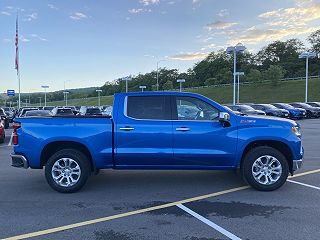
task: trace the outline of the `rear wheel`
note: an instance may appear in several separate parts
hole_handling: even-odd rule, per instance
[[[66,193],[70,193],[75,192],[81,189],[85,184],[89,176],[91,167],[90,166],[89,159],[81,152],[74,149],[65,149],[57,152],[50,157],[46,164],[45,169],[45,174],[48,184],[55,190],[59,192]]]
[[[261,146],[253,149],[247,153],[243,161],[242,168],[242,174],[245,180],[253,187],[258,190],[263,191],[270,191],[275,190],[279,188],[286,182],[289,172],[288,162],[283,154],[276,149],[269,147],[265,146]]]

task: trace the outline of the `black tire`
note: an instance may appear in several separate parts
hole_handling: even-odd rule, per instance
[[[242,167],[241,169],[242,175],[245,181],[254,188],[261,191],[271,191],[275,190],[279,188],[286,182],[289,172],[289,168],[287,160],[283,154],[279,151],[278,150],[271,147],[265,146],[261,146],[253,149],[249,151],[246,155],[243,160]],[[280,164],[282,168],[282,171],[278,180],[268,185],[262,184],[260,183],[256,180],[255,179],[253,175],[253,165],[256,160],[260,157],[264,156],[267,155],[277,159]]]
[[[85,184],[90,174],[91,170],[91,168],[89,160],[83,153],[77,150],[73,149],[64,149],[57,152],[50,157],[47,162],[45,166],[45,176],[48,183],[53,189],[59,192],[64,193],[71,193],[76,192],[82,188]],[[57,184],[52,175],[52,169],[54,165],[58,160],[63,158],[69,158],[76,162],[78,165],[81,171],[80,175],[77,181],[74,185],[70,186],[62,186],[58,184]]]
[[[310,119],[314,117],[313,116],[311,112],[309,111],[307,111],[306,116],[306,118]]]

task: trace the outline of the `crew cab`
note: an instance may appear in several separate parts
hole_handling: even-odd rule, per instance
[[[32,118],[17,118],[13,126],[14,130],[13,135],[14,152],[12,156],[12,166],[17,167],[39,169],[45,168],[45,176],[49,185],[54,189],[60,192],[74,192],[82,188],[91,173],[95,173],[100,169],[136,169],[213,170],[235,170],[239,169],[242,176],[250,185],[259,190],[266,191],[275,190],[284,184],[289,174],[301,167],[303,156],[300,128],[296,122],[290,120],[263,116],[240,116],[208,98],[194,93],[162,92],[141,92],[137,93],[115,93],[112,116],[59,116]]]

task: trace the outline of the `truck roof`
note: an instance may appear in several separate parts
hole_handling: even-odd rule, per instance
[[[201,95],[196,93],[186,92],[168,91],[146,91],[142,92],[136,92],[120,93],[116,93],[115,96],[117,95],[132,96],[148,96],[165,95],[184,96],[191,96],[204,97]]]

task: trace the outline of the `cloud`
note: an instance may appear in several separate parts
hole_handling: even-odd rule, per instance
[[[22,21],[32,21],[37,19],[38,15],[38,14],[34,12],[34,13],[27,15],[26,14],[26,18]]]
[[[51,9],[55,10],[59,10],[58,9],[55,5],[51,4],[46,5]]]
[[[229,15],[230,14],[228,10],[226,9],[222,9],[222,11],[221,9],[217,15],[220,17],[224,17]]]
[[[12,10],[14,8],[11,6],[6,6],[6,9],[8,9]]]
[[[127,11],[132,14],[137,14],[145,12],[150,12],[153,10],[149,9],[145,9],[141,8],[137,9],[134,8]]]
[[[305,27],[301,26],[299,27],[294,27],[283,29],[264,29],[260,28],[252,27],[246,30],[231,33],[231,39],[235,39],[228,42],[231,44],[235,44],[239,42],[241,42],[245,44],[255,44],[259,42],[263,42],[270,41],[279,40],[289,36],[295,36],[299,35],[313,32],[317,30],[317,28],[313,27]]]
[[[31,37],[37,39],[41,41],[49,41],[47,39],[40,36],[36,34],[30,34]]]
[[[0,13],[2,15],[10,16],[12,14],[10,13],[5,11],[3,11],[1,12]]]
[[[23,42],[30,42],[30,39],[26,38],[25,37],[21,35],[19,38],[20,41]]]
[[[206,26],[209,31],[216,29],[222,30],[220,29],[226,29],[231,27],[237,24],[238,23],[230,22],[226,22],[218,20],[219,21],[217,21],[207,24],[207,26]]]
[[[200,2],[200,0],[192,0],[192,3],[195,4]]]
[[[3,42],[8,43],[12,42],[12,39],[6,38],[5,39],[4,37]]]
[[[169,58],[169,59],[185,61],[199,60],[203,59],[208,56],[209,53],[196,52],[192,53],[188,52],[190,53],[182,53],[167,57]]]
[[[68,17],[71,17],[69,18],[76,21],[81,20],[89,17],[83,13],[79,12],[76,12],[74,13]]]
[[[307,0],[303,1],[299,0],[301,1],[297,1],[297,6],[289,8],[282,8],[275,10],[263,13],[259,15],[259,18],[264,21],[266,25],[273,26],[283,26],[281,27],[287,26],[291,27],[296,26],[305,26],[308,22],[320,19],[320,3],[316,3],[312,1]]]
[[[159,0],[140,0],[139,2],[145,6],[157,4],[161,1]]]

